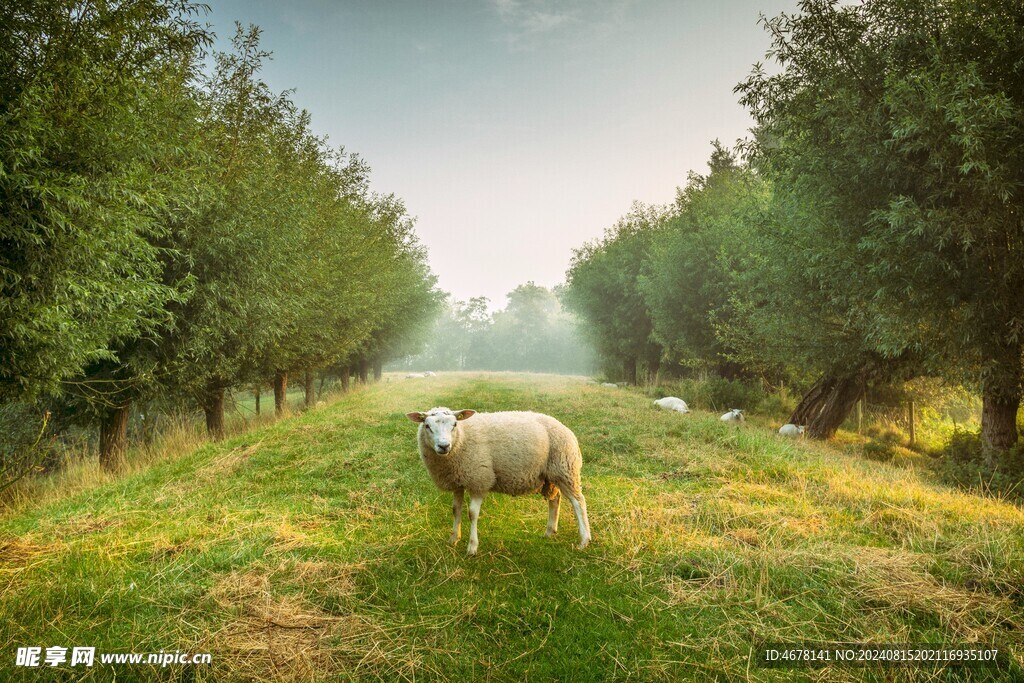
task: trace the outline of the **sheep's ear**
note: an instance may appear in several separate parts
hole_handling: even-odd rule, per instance
[[[423,423],[426,417],[426,413],[420,412],[412,412],[405,414],[412,422]]]
[[[454,413],[457,420],[462,420],[467,419],[472,416],[476,414],[476,411],[469,409],[463,409],[465,410],[460,410]]]

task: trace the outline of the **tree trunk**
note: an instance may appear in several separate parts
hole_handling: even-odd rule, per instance
[[[1016,445],[1019,436],[1016,421],[1022,397],[1022,386],[1021,347],[1000,349],[999,360],[994,362],[984,379],[982,389],[982,398],[983,402],[981,432],[987,465],[993,466],[996,461],[996,455]]]
[[[126,403],[122,405],[107,409],[101,417],[100,432],[100,464],[103,469],[109,472],[118,471],[124,464],[127,445],[127,428],[130,409],[130,404]]]
[[[824,440],[834,436],[838,428],[849,415],[857,402],[863,394],[864,382],[862,373],[858,373],[837,380],[816,417],[812,419],[808,426],[807,437]]]
[[[317,391],[317,398],[320,399],[323,397],[323,393],[325,381],[327,375],[327,371],[323,371],[320,376],[319,385]]]
[[[623,366],[625,378],[625,381],[631,385],[636,385],[637,377],[636,358],[625,358]]]
[[[382,377],[382,366],[383,364],[381,360],[375,360],[372,366],[373,376],[374,381],[380,381]]]
[[[205,416],[208,434],[213,441],[221,441],[224,437],[224,397],[225,391],[223,387],[209,389],[203,399],[202,406]]]
[[[365,384],[368,382],[369,366],[367,360],[360,360],[358,366],[358,376],[360,384]]]
[[[831,392],[836,380],[831,376],[823,375],[805,394],[796,408],[789,418],[788,423],[801,426],[807,426],[820,413],[825,401]]]
[[[288,410],[287,393],[288,373],[284,370],[279,370],[275,373],[274,382],[275,416],[280,417]]]
[[[350,367],[346,366],[341,368],[340,375],[341,384],[342,388],[342,392],[346,392],[349,390],[350,382],[351,371]]]
[[[995,453],[1007,450],[1017,444],[1019,436],[1016,423],[1016,419],[1020,404],[1020,395],[1016,400],[991,396],[986,393],[983,397],[982,422],[982,438],[985,448],[989,453],[986,458],[990,465],[994,463],[994,457]]]
[[[306,408],[310,408],[314,406],[316,401],[315,388],[315,375],[313,371],[307,371],[304,374],[304,389],[305,393],[304,402]]]
[[[257,387],[254,391],[255,407],[255,414],[260,416],[261,412],[261,389]]]

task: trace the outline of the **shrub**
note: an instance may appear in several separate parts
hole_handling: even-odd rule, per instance
[[[1014,498],[1018,500],[1024,500],[1024,443],[1019,443],[1014,447],[1002,453],[992,462],[987,457],[979,434],[956,429],[945,449],[940,470],[943,477],[949,483],[974,490],[981,490]]]

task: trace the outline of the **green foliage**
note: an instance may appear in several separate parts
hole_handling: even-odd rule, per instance
[[[731,316],[730,305],[735,293],[739,274],[756,255],[749,250],[756,244],[753,233],[760,207],[766,200],[767,185],[746,168],[738,165],[734,157],[716,141],[709,165],[711,170],[708,176],[690,174],[686,188],[679,190],[672,215],[654,241],[643,269],[640,286],[652,319],[654,336],[673,359],[684,364],[716,368],[728,374],[727,357],[731,349],[725,345],[717,329],[728,322]]]
[[[944,451],[940,469],[943,476],[948,482],[968,489],[1007,497],[1024,502],[1024,443],[1005,451],[995,454],[985,449],[983,441],[978,434],[958,429],[952,436]]]
[[[196,7],[188,3],[154,0],[69,6],[35,0],[14,0],[0,10],[0,163],[0,398],[60,393],[62,381],[79,374],[91,362],[116,360],[118,343],[152,334],[169,319],[164,304],[187,296],[187,286],[163,280],[160,238],[167,233],[166,216],[188,202],[175,161],[189,144],[177,135],[173,113],[194,70],[196,52],[209,38],[193,18]]]
[[[101,420],[134,401],[170,394],[169,400],[192,399],[217,412],[217,397],[232,386],[262,382],[278,371],[317,369],[367,352],[379,357],[410,352],[437,311],[439,294],[402,202],[393,196],[370,193],[367,164],[312,133],[311,118],[284,94],[272,93],[258,75],[269,54],[260,47],[260,29],[237,27],[230,52],[213,54],[209,74],[199,77],[210,35],[194,19],[201,6],[169,0],[66,4],[17,0],[1,9],[0,64],[6,75],[0,93],[0,402],[56,397],[62,419]],[[122,422],[108,426],[123,436]]]
[[[602,240],[586,244],[575,251],[567,276],[563,298],[568,308],[578,316],[585,336],[605,363],[623,368],[625,381],[637,381],[638,363],[655,375],[660,365],[663,347],[654,339],[652,319],[641,289],[641,276],[652,244],[670,214],[667,208],[637,204],[608,231]]]
[[[1024,54],[1024,6],[1014,0],[901,0],[845,5],[823,0],[805,0],[798,13],[765,20],[781,70],[771,75],[759,67],[737,88],[759,127],[749,149],[757,166],[772,180],[785,216],[773,258],[786,241],[799,252],[804,271],[806,302],[825,332],[836,330],[821,347],[844,359],[868,354],[911,363],[917,370],[978,383],[1003,420],[1020,402],[1024,313],[1024,259],[1020,258],[1024,237],[1019,209],[1024,197],[1024,95],[1018,69]],[[774,269],[786,283],[795,263]],[[845,334],[851,342],[845,345],[830,343]]]

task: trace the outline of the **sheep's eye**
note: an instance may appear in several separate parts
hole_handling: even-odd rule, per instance
[[[431,430],[430,425],[426,423],[424,423],[424,427],[429,431]]]

